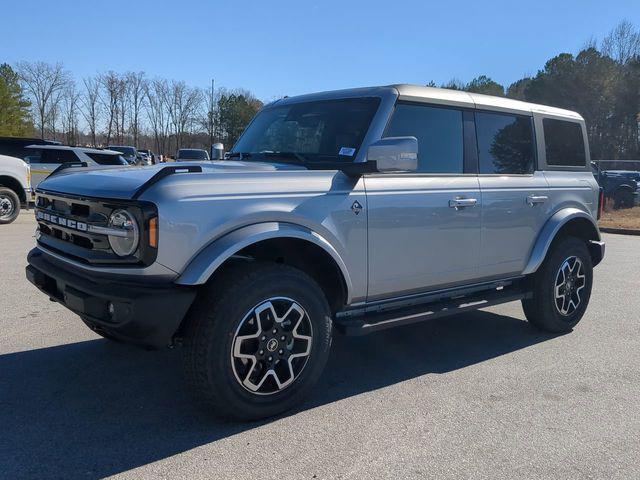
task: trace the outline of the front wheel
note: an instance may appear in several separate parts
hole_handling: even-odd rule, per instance
[[[187,319],[184,355],[185,376],[189,387],[196,398],[215,414],[240,420],[249,420],[272,416],[289,409],[302,400],[317,381],[327,361],[331,343],[331,314],[323,292],[314,280],[300,270],[285,265],[250,263],[228,273],[202,291]]]
[[[571,331],[578,323],[584,314],[589,303],[593,279],[593,269],[591,257],[584,241],[574,237],[567,237],[554,244],[549,252],[543,264],[535,274],[533,280],[533,298],[523,300],[522,304],[525,315],[528,321],[539,329],[550,332],[559,333]]]
[[[14,221],[18,217],[20,210],[20,200],[17,194],[13,190],[4,187],[0,187],[0,224],[8,224]]]

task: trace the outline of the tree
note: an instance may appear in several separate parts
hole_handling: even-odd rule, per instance
[[[237,90],[232,92],[225,92],[221,93],[218,103],[220,132],[224,143],[229,147],[233,146],[246,126],[251,120],[262,106],[262,102],[256,99],[248,91],[242,90]]]
[[[120,139],[120,132],[119,125],[121,102],[120,98],[123,93],[122,83],[119,75],[112,70],[99,76],[99,80],[101,87],[102,93],[99,98],[102,105],[107,115],[107,120],[106,143],[110,144],[114,133],[117,138]]]
[[[25,88],[30,94],[32,98],[35,110],[36,123],[41,137],[44,140],[46,126],[50,122],[52,116],[54,121],[53,125],[55,130],[55,119],[57,115],[56,111],[58,107],[57,103],[60,94],[70,80],[69,74],[64,69],[62,63],[48,64],[44,62],[22,62],[18,64],[18,71]]]
[[[526,90],[531,82],[531,78],[525,77],[511,84],[508,88],[506,94],[508,98],[520,100],[526,100]]]
[[[80,97],[80,101],[82,106],[81,112],[88,127],[92,146],[97,147],[97,126],[100,114],[101,114],[100,93],[100,84],[98,79],[90,77],[83,79],[84,91]]]
[[[157,79],[150,82],[145,85],[145,99],[146,97],[145,107],[153,135],[156,152],[163,155],[167,153],[168,149],[167,144],[169,125],[165,99],[167,97],[168,85],[165,80]]]
[[[629,62],[640,55],[640,32],[629,22],[625,20],[616,26],[603,40],[601,50],[603,54],[610,57],[621,64],[625,64]]]
[[[20,82],[19,75],[6,63],[0,65],[0,136],[26,136],[32,134],[33,126],[29,111],[30,103],[25,97]]]
[[[482,75],[477,77],[472,80],[465,86],[464,90],[473,93],[478,93],[497,96],[504,96],[504,87],[491,79],[491,78],[485,75]]]
[[[61,111],[62,129],[65,136],[65,143],[73,146],[78,144],[79,134],[79,130],[78,117],[79,111],[80,95],[77,90],[74,82],[70,82],[69,84],[62,93],[61,102]]]
[[[176,150],[181,148],[185,132],[190,128],[192,123],[195,122],[196,114],[199,108],[202,97],[202,92],[198,89],[187,86],[184,81],[172,81],[168,85],[164,99],[166,105],[176,142]]]
[[[145,96],[144,96],[146,84],[146,81],[144,72],[131,72],[126,75],[127,91],[131,108],[131,126],[130,130],[133,137],[134,146],[138,147],[140,128],[140,116]]]

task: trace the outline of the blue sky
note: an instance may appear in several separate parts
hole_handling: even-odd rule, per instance
[[[194,86],[206,87],[214,77],[217,86],[247,88],[262,100],[314,91],[376,84],[443,82],[455,77],[466,82],[478,74],[486,74],[506,85],[524,75],[535,74],[548,58],[561,52],[576,52],[591,36],[600,39],[624,18],[640,27],[640,0],[580,1],[571,0],[505,1],[343,1],[326,0],[322,2],[286,1],[179,1],[149,0],[71,1],[3,0],[0,10],[0,62],[14,63],[21,60],[62,61],[77,79],[103,71],[145,71],[149,77],[162,77],[183,80]]]

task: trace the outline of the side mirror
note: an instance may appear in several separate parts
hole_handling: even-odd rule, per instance
[[[367,162],[375,162],[377,171],[384,173],[387,172],[407,172],[416,171],[418,166],[418,142],[416,137],[392,137],[384,138],[370,145],[367,152]]]
[[[214,161],[219,160],[223,160],[224,158],[224,147],[222,143],[216,143],[212,145],[211,150],[211,160]]]

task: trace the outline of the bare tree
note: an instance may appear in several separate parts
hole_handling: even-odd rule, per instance
[[[98,79],[91,77],[83,79],[84,91],[80,98],[82,106],[81,112],[88,127],[91,140],[91,145],[95,147],[97,146],[97,126],[101,112],[100,97],[100,83]]]
[[[144,105],[153,135],[156,152],[163,155],[167,153],[167,143],[169,127],[169,117],[166,106],[166,100],[168,88],[168,84],[165,80],[157,79],[149,82],[145,86],[145,95],[146,101]]]
[[[107,115],[107,120],[106,143],[110,144],[115,132],[115,137],[120,141],[120,120],[121,98],[123,91],[122,82],[120,76],[112,70],[99,76],[99,81],[103,91],[99,98],[104,108]]]
[[[57,102],[60,93],[70,81],[70,76],[64,69],[62,63],[50,64],[43,62],[22,62],[18,64],[18,70],[20,77],[31,97],[32,97],[36,122],[41,138],[44,139],[46,126],[53,121],[53,131],[55,137],[55,121],[57,117]]]
[[[640,55],[640,32],[629,21],[624,20],[614,28],[602,42],[602,52],[621,64],[625,64],[634,58]]]
[[[181,148],[184,135],[187,131],[190,125],[194,120],[202,99],[202,92],[198,89],[187,86],[185,82],[181,81],[171,81],[165,97],[165,101],[171,124],[176,141],[176,150]]]
[[[129,96],[129,104],[131,108],[131,115],[130,130],[133,137],[133,142],[134,146],[138,147],[140,128],[141,112],[145,98],[146,83],[147,83],[144,72],[131,72],[126,75],[128,98]]]
[[[217,131],[219,112],[218,106],[220,97],[220,91],[216,91],[212,82],[211,88],[204,91],[203,96],[203,101],[201,101],[202,109],[198,119],[198,123],[204,130],[208,136],[209,140],[209,146],[213,144],[217,138]]]
[[[61,97],[61,117],[63,134],[66,136],[66,143],[69,145],[77,145],[79,134],[78,119],[80,95],[76,88],[75,83],[71,82],[67,86],[63,91]]]

